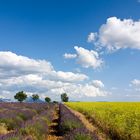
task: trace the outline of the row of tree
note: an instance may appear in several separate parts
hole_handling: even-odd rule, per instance
[[[15,93],[17,94],[13,97],[20,102],[22,102],[27,99],[27,94],[23,91],[21,91],[17,93]],[[61,101],[64,102],[68,102],[69,98],[66,93],[62,93],[61,96]],[[37,102],[35,101],[39,100],[39,95],[37,94],[33,94],[31,97],[34,102]],[[49,103],[50,101],[51,103],[51,98],[49,97],[45,97],[45,101]],[[55,101],[54,100],[54,102],[55,102]]]

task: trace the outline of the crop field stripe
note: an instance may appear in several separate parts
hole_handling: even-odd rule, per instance
[[[88,120],[85,115],[75,110],[74,110],[66,105],[65,105],[75,116],[79,118],[79,119],[83,124],[90,132],[95,134],[95,138],[96,136],[98,140],[109,140],[110,138],[97,127],[94,125],[93,124],[93,123]]]
[[[99,138],[95,135],[96,134],[88,130],[79,118],[68,108],[63,104],[60,104],[60,128],[61,130],[64,134],[65,135],[64,140],[99,140]]]
[[[31,104],[25,103],[0,103],[0,140],[12,140],[10,139],[23,140],[27,139],[34,140],[93,140],[109,140],[109,138],[113,140],[140,140],[140,103],[125,103],[101,102],[103,103],[95,102],[73,102],[75,103],[67,102],[69,103],[61,104],[45,103],[41,104],[35,103]]]

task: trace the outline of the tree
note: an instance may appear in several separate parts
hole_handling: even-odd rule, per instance
[[[37,101],[39,99],[39,95],[37,94],[33,94],[32,97],[33,101]]]
[[[25,93],[22,91],[21,91],[15,94],[17,95],[14,96],[15,100],[16,98],[20,103],[24,101],[27,97],[26,93]]]
[[[62,102],[68,102],[69,98],[66,93],[62,93],[64,94],[61,94],[61,98]]]
[[[45,101],[49,103],[50,101],[51,103],[51,99],[49,97],[45,97]]]

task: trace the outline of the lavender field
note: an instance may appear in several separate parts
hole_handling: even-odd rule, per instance
[[[97,140],[98,138],[95,134],[91,133],[83,124],[78,117],[73,114],[67,107],[62,104],[54,103],[0,103],[0,140],[93,140],[93,139]]]
[[[50,104],[48,105],[44,103],[38,103],[40,104],[32,103],[0,103],[0,139],[3,140],[14,140],[31,139],[42,140],[46,138],[48,130],[49,125],[51,122],[53,117],[53,113],[55,108],[55,105]]]

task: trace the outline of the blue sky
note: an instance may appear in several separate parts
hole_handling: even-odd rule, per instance
[[[19,1],[15,0],[11,1],[6,0],[4,1],[0,1],[0,53],[0,75],[1,79],[0,83],[2,92],[0,97],[5,98],[8,96],[13,97],[14,93],[21,89],[25,90],[30,95],[37,92],[42,97],[49,96],[59,101],[59,95],[63,92],[67,92],[72,100],[91,100],[96,101],[100,100],[115,101],[139,101],[140,95],[140,67],[139,63],[140,59],[140,26],[139,22],[140,16],[140,3],[136,0],[74,0],[29,0]],[[53,68],[49,74],[44,71],[46,70],[40,72],[39,67],[33,67],[39,70],[35,73],[30,67],[33,65],[31,59],[39,63],[40,69],[43,67],[39,60],[47,62],[44,64],[47,68],[52,66]],[[42,81],[44,83],[59,82],[63,85],[59,88],[53,87],[45,87],[39,86],[36,90],[35,85],[41,85]],[[76,55],[72,58],[66,58],[65,54]],[[66,79],[71,78],[77,76],[72,82]],[[91,39],[89,42],[88,37],[92,34]],[[84,76],[82,80],[78,80],[80,77]],[[87,94],[82,93],[82,91],[87,91]],[[73,47],[77,45],[77,50]],[[25,60],[25,57],[31,60]],[[20,86],[18,85],[19,81],[21,82]],[[7,86],[3,85],[8,82]],[[48,66],[48,62],[52,65]],[[10,82],[14,80],[14,84]],[[73,92],[69,90],[73,88]],[[38,80],[39,77],[43,80]],[[31,85],[26,83],[31,82]],[[77,89],[74,88],[78,85]],[[20,60],[18,58],[22,56]],[[66,72],[72,72],[70,74]]]

